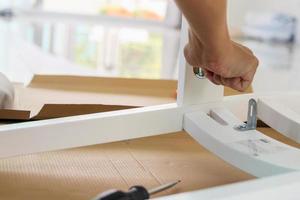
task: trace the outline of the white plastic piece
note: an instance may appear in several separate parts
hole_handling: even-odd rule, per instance
[[[14,88],[11,82],[1,73],[0,74],[0,108],[10,108],[13,103],[14,99]]]
[[[206,189],[198,191],[190,192],[167,196],[156,200],[263,200],[267,199],[276,200],[298,200],[300,195],[300,171],[291,173],[264,178],[238,183],[212,188]]]
[[[277,141],[255,130],[251,130],[243,132],[238,131],[233,128],[238,124],[243,123],[235,117],[231,112],[223,108],[211,109],[210,117],[207,113],[199,111],[185,114],[184,119],[184,129],[199,143],[215,154],[222,158],[222,159],[243,170],[255,176],[260,177],[269,176],[293,171],[300,170],[300,150]]]
[[[258,117],[267,124],[271,127],[279,132],[284,135],[299,143],[300,143],[300,95],[294,95],[285,95],[275,96],[271,97],[259,98],[258,105]]]
[[[39,152],[56,150],[84,146],[112,142],[130,139],[150,136],[173,132],[177,132],[182,130],[182,126],[183,116],[182,109],[177,107],[177,104],[169,104],[165,105],[141,108],[110,112],[86,115],[65,118],[37,121],[0,126],[0,158],[4,158],[14,156]]]

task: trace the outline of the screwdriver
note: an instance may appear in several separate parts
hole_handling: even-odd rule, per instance
[[[110,190],[105,192],[101,194],[97,197],[92,200],[144,200],[148,199],[153,195],[166,190],[173,187],[182,181],[179,180],[177,181],[162,185],[156,188],[154,188],[148,191],[145,187],[141,186],[134,186],[130,188],[128,192],[124,192],[119,190]]]

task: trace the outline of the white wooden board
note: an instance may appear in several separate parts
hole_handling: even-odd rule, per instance
[[[300,94],[283,94],[279,95],[259,98],[258,103],[258,117],[267,124],[274,129],[286,136],[294,140],[300,144]]]
[[[158,135],[171,132],[182,131],[182,124],[183,116],[182,109],[175,104],[164,105],[126,110],[102,113],[63,118],[46,120],[21,123],[0,126],[0,158],[40,152],[57,150],[91,145],[119,141],[136,138]]]

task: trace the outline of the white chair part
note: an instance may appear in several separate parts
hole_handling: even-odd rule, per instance
[[[300,100],[300,94],[284,94],[286,95],[281,95],[269,97],[259,98],[258,103],[258,117],[268,125],[282,134],[299,143],[300,143]]]
[[[255,176],[260,177],[269,176],[299,170],[300,168],[300,150],[282,143],[267,136],[256,130],[242,131],[237,131],[234,127],[242,123],[242,121],[238,120],[231,112],[224,108],[214,108],[209,115],[205,112],[201,111],[195,111],[184,115],[184,128],[196,141],[221,158],[231,164]]]

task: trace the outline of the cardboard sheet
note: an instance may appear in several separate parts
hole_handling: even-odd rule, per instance
[[[93,77],[75,76],[41,75],[35,75],[30,83],[26,86],[19,84],[14,84],[15,92],[15,97],[13,105],[10,109],[0,109],[0,119],[5,120],[17,120],[22,121],[48,119],[54,118],[94,113],[132,108],[144,106],[148,106],[176,102],[177,81],[173,80],[156,80],[116,78]],[[241,94],[231,89],[225,88],[225,95],[230,95]],[[252,92],[250,88],[245,92]]]
[[[176,94],[177,82],[170,80],[152,80],[134,79],[112,78],[91,77],[36,75],[27,87],[20,84],[15,84],[15,99],[12,108],[0,110],[0,119],[15,120],[33,120],[54,118],[101,112],[126,109],[143,106],[157,105],[158,104],[175,102],[176,98]]]
[[[155,187],[161,184],[180,179],[182,183],[172,189],[160,194],[158,196],[183,192],[252,179],[253,177],[231,166],[207,151],[184,132],[171,134],[128,141],[55,152],[24,156],[2,160],[0,160],[0,199],[13,200],[29,199],[33,200],[37,199],[50,200],[56,199],[69,200],[89,200],[96,195],[101,192],[114,188],[126,190],[131,186],[136,185],[143,185],[149,188]]]
[[[0,199],[11,200],[36,199],[51,200],[55,199],[60,200],[89,200],[100,192],[114,188],[127,190],[132,185],[141,184],[149,188],[151,188],[163,183],[180,179],[182,182],[174,188],[160,194],[158,196],[173,194],[207,188],[253,179],[253,177],[226,163],[205,149],[192,139],[189,135],[183,132],[159,136],[101,145],[92,146],[83,148],[23,156],[7,159],[0,160]],[[272,137],[291,145],[299,148],[300,145],[281,135],[269,128],[261,128],[259,130]]]

